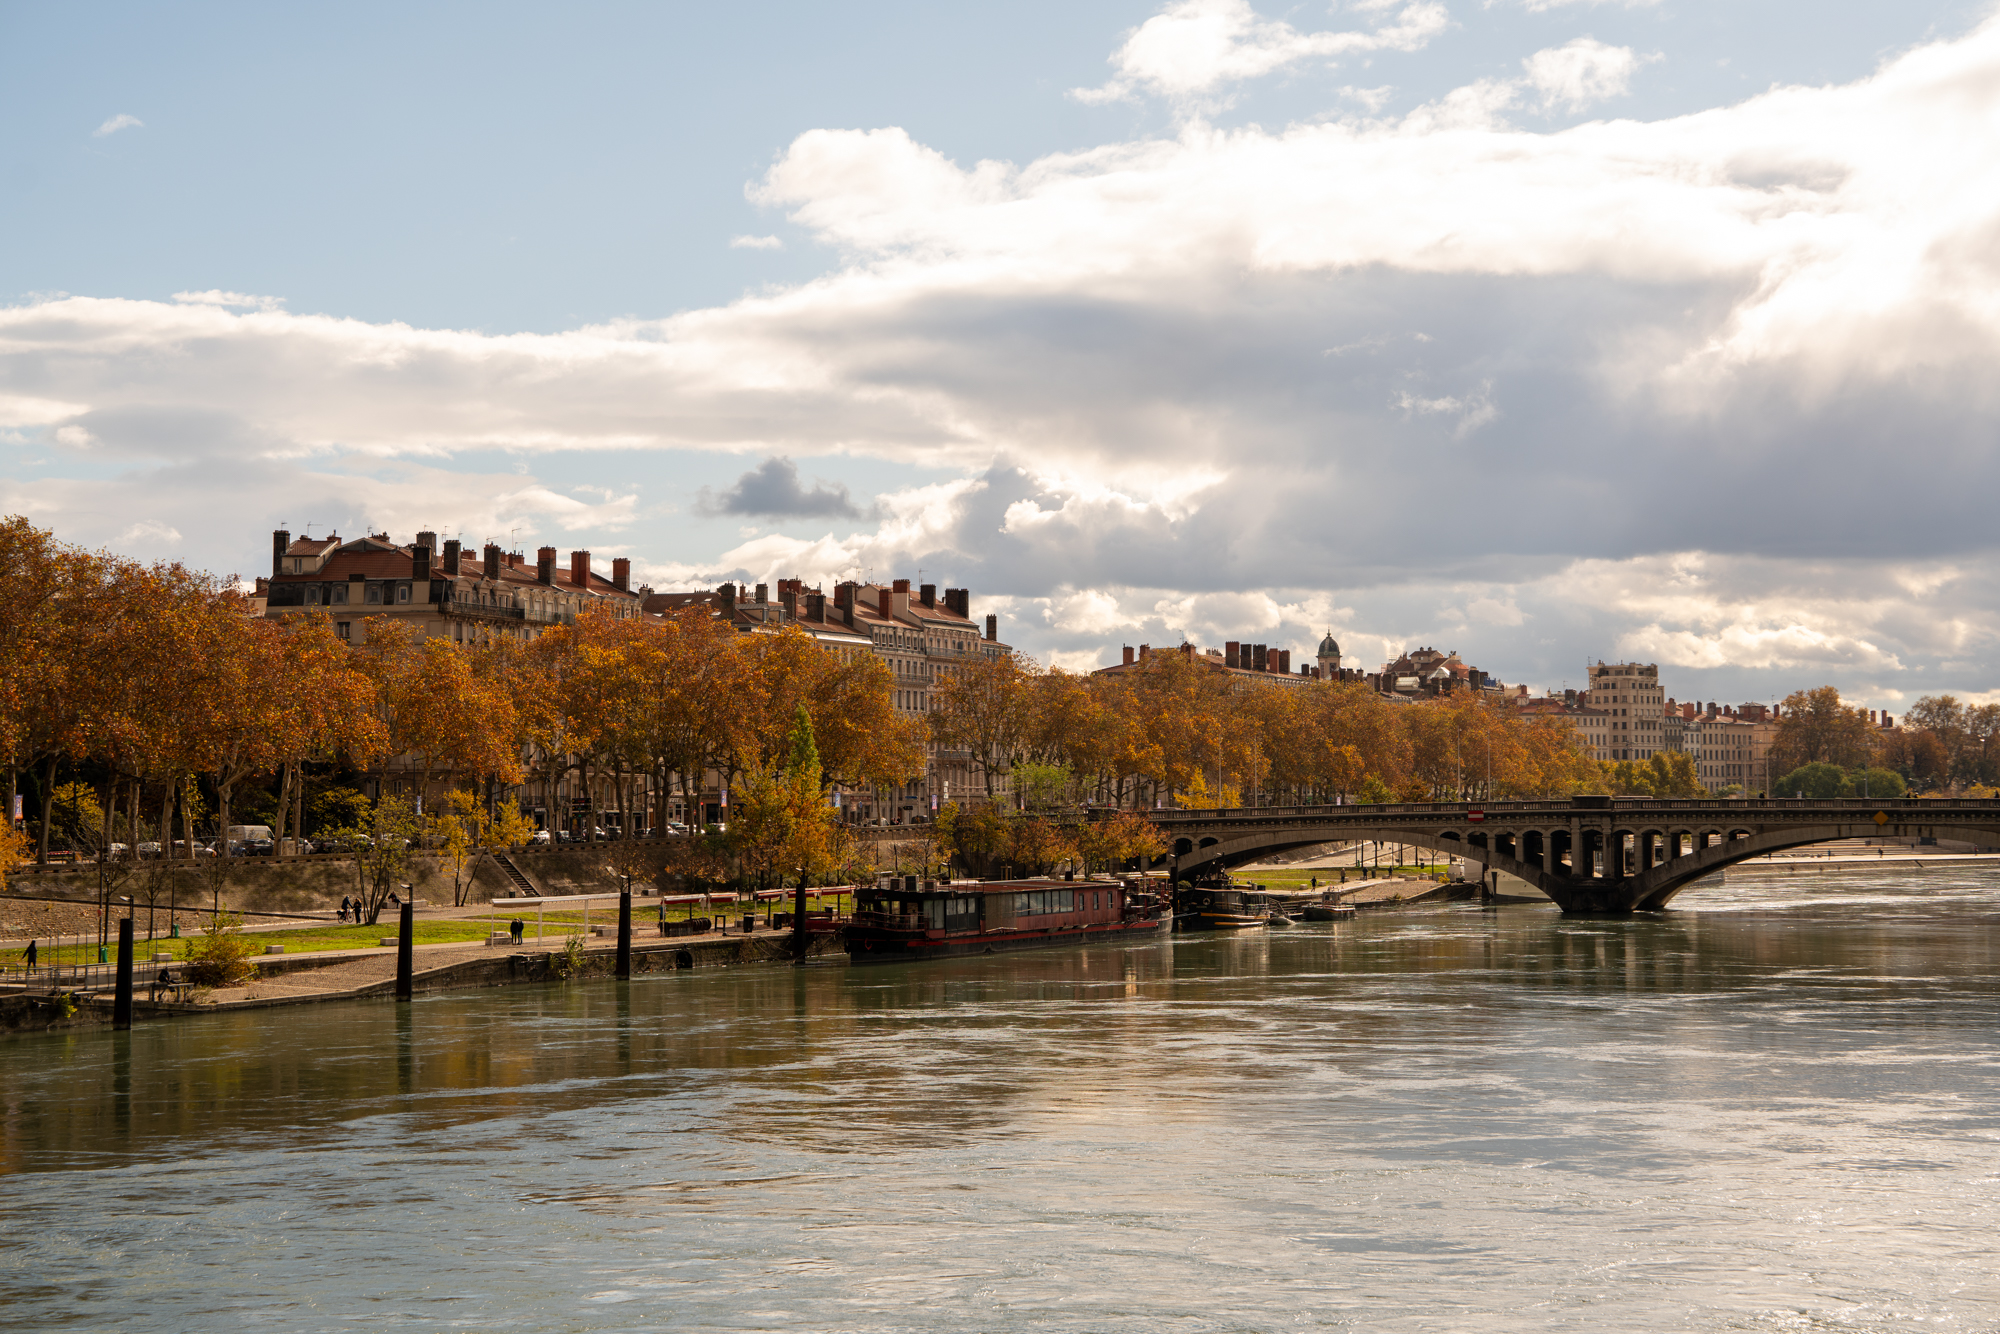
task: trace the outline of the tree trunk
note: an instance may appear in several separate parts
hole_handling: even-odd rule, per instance
[[[40,800],[41,815],[37,859],[37,864],[45,867],[48,863],[50,825],[54,795],[54,779],[58,757],[51,755],[46,762],[43,781],[41,785]]]

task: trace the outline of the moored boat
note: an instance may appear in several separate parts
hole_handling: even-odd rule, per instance
[[[1309,922],[1343,920],[1357,916],[1357,909],[1352,905],[1328,902],[1306,905],[1302,911],[1302,917]]]
[[[894,877],[857,895],[857,909],[841,933],[851,960],[856,963],[903,962],[1022,949],[1145,939],[1159,931],[1164,917],[1160,898],[1139,878],[1066,880],[1038,879],[1004,881],[920,881],[915,877]]]
[[[1188,885],[1181,888],[1175,898],[1175,929],[1180,930],[1239,930],[1270,925],[1268,910],[1253,893],[1231,887],[1202,885]]]

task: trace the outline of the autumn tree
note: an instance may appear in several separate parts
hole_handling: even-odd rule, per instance
[[[1034,733],[1033,688],[1034,664],[1020,655],[1011,653],[978,657],[959,666],[932,691],[935,709],[928,717],[933,739],[941,746],[964,749],[981,775],[986,797],[993,798],[997,781],[1022,757]]]
[[[1772,770],[1783,771],[1813,762],[1823,762],[1845,769],[1869,763],[1874,755],[1875,733],[1864,710],[1844,705],[1835,686],[1793,692],[1783,701],[1769,756]]]

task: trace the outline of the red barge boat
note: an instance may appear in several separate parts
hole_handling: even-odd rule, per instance
[[[891,877],[872,889],[858,890],[856,911],[841,933],[852,963],[904,962],[1023,949],[1147,939],[1161,931],[1166,919],[1162,900],[1139,878],[1065,880],[1039,879],[1000,881],[920,881],[915,877]]]

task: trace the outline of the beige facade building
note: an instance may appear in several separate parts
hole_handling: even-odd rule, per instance
[[[1592,747],[1592,758],[1609,762],[1649,760],[1656,751],[1667,749],[1664,734],[1665,697],[1661,690],[1657,664],[1607,663],[1600,661],[1589,667],[1589,688],[1578,696],[1580,706],[1595,717],[1579,724],[1579,732]]]

